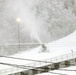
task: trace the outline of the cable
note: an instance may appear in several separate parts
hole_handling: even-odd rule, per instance
[[[46,69],[36,69],[36,67],[29,66],[21,65],[13,64],[0,62],[0,64],[11,66],[13,66],[19,68],[32,70],[33,69],[37,71],[44,71]],[[49,73],[62,75],[66,75],[68,74],[57,73],[53,72],[49,72]]]
[[[39,43],[20,43],[20,46],[21,45],[34,45],[32,44],[38,45],[42,45]],[[13,43],[15,44],[9,43],[11,44],[0,44],[2,46],[7,46],[5,45],[11,46],[9,45],[14,46],[16,45],[17,47],[19,45],[19,43]]]
[[[14,67],[26,69],[25,67],[31,67],[31,69],[35,68],[31,66],[20,65],[7,63],[0,62],[0,64],[11,66],[15,66]]]
[[[25,60],[30,61],[41,62],[53,64],[54,62],[43,61],[39,60],[28,59],[22,58],[13,57],[5,56],[0,55],[0,57],[9,58],[14,59]],[[72,64],[70,65],[75,65],[73,64]],[[67,63],[66,65],[68,65]]]
[[[1,57],[14,59],[24,60],[31,61],[41,62],[48,63],[54,63],[52,62],[43,61],[37,60],[27,59],[14,57],[2,56],[0,56]]]

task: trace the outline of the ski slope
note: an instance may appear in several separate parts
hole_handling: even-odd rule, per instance
[[[41,52],[41,46],[37,47],[38,48],[31,49],[28,51],[23,51],[23,52],[12,55],[11,57],[15,57],[28,59],[37,60],[43,60],[48,59],[62,55],[74,52],[76,51],[76,31],[73,32],[73,33],[59,40],[51,42],[52,43],[45,44],[47,48],[47,51],[45,52]],[[8,58],[0,57],[0,62],[8,63],[13,64],[24,65],[29,64],[34,62],[32,61],[20,60]],[[13,67],[0,64],[0,71],[12,68],[15,68]]]
[[[41,50],[41,46],[38,47],[34,49],[30,50],[26,52],[25,51],[21,53],[15,54],[14,57],[25,58],[30,59],[34,59],[34,60],[38,59],[39,60],[46,59],[58,56],[69,53],[73,52],[71,51],[72,49],[74,53],[76,50],[76,31],[73,32],[73,33],[59,40],[51,42],[52,43],[45,44],[47,47],[47,51],[45,52],[40,52]],[[26,55],[25,56],[25,54],[26,54]],[[30,54],[30,55],[29,56],[29,54]]]

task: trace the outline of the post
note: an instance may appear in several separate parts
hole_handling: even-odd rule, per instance
[[[16,20],[18,24],[18,40],[19,52],[20,50],[20,27],[19,27],[21,20],[22,19],[18,18]]]
[[[20,50],[20,33],[19,22],[18,24],[18,40],[19,52]]]
[[[72,55],[72,59],[73,57],[73,50],[71,48]]]

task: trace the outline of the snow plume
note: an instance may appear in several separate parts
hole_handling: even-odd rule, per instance
[[[40,44],[41,42],[41,41],[39,37],[38,31],[39,29],[39,24],[38,26],[39,22],[38,24],[37,21],[35,17],[31,12],[29,9],[30,8],[26,6],[28,5],[22,4],[24,3],[20,0],[19,0],[15,7],[16,8],[14,9],[19,11],[18,16],[18,18],[21,18],[21,24],[23,25],[24,29],[24,31],[28,33],[31,39],[37,40]]]

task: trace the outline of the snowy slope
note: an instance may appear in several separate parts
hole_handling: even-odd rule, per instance
[[[76,52],[76,31],[73,32],[73,33],[59,40],[55,41],[54,41],[51,43],[47,44],[48,49],[50,49],[51,53],[54,53],[57,55],[58,52],[58,54],[61,53],[62,54],[71,52],[72,49],[74,53],[75,50]],[[56,52],[54,52],[54,51],[55,51]]]
[[[73,33],[61,39],[56,41],[54,41],[52,43],[45,44],[47,46],[47,51],[43,53],[42,51],[41,53],[38,52],[41,50],[41,46],[37,47],[38,48],[33,49],[26,52],[19,53],[14,55],[14,57],[27,58],[29,59],[30,58],[30,59],[39,59],[39,60],[41,59],[42,60],[42,59],[47,59],[47,58],[55,57],[55,56],[63,55],[64,54],[70,53],[72,49],[73,51],[76,51],[76,31],[74,31]],[[49,51],[47,52],[47,51]],[[31,54],[29,55],[29,54]],[[26,55],[25,55],[26,54]],[[32,57],[31,56],[32,56]],[[44,58],[43,58],[44,57]]]
[[[75,42],[76,38],[76,31],[71,34],[57,41],[55,41],[51,43],[45,44],[47,47],[48,52],[40,52],[41,50],[41,46],[40,46],[36,48],[25,52],[26,51],[12,55],[12,57],[15,57],[28,59],[39,60],[43,60],[58,56],[66,54],[71,53],[71,50],[76,51],[76,40]],[[14,59],[2,58],[0,56],[0,62],[10,63],[13,64],[24,65],[28,64],[33,62],[31,61],[23,61]],[[11,67],[8,66],[0,65],[0,70],[3,70]]]
[[[67,36],[56,41],[54,41],[51,43],[49,43],[49,45],[53,45],[56,46],[54,45],[66,46],[72,46],[70,45],[75,46],[76,42],[76,29],[73,33]]]

